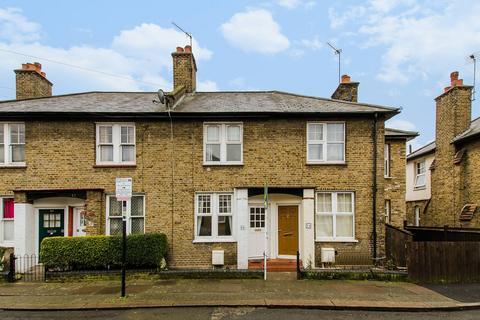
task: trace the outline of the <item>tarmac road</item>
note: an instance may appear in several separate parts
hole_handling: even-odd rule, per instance
[[[165,319],[178,320],[182,319],[195,320],[244,320],[249,319],[254,320],[258,319],[267,320],[295,319],[306,320],[314,319],[337,320],[378,320],[382,319],[395,320],[444,320],[448,319],[463,320],[476,320],[480,319],[480,310],[444,312],[377,312],[355,311],[333,311],[306,309],[277,309],[255,308],[218,308],[206,307],[204,308],[151,308],[141,309],[119,310],[75,311],[0,311],[0,319],[13,319],[52,320],[67,319],[71,320],[78,319],[85,319],[92,320],[103,319],[107,320],[114,319],[128,320],[147,319]]]

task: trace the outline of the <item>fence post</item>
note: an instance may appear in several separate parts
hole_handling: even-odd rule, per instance
[[[296,266],[297,276],[297,280],[300,280],[301,278],[300,260],[300,255],[299,251],[297,251],[296,260]]]
[[[14,253],[10,253],[10,258],[9,263],[10,263],[9,267],[9,271],[8,280],[10,282],[14,282],[15,278],[15,257]]]

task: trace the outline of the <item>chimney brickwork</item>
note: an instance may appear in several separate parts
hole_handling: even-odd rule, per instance
[[[48,97],[52,95],[52,83],[46,78],[46,74],[42,71],[40,63],[37,62],[33,63],[27,63],[23,64],[21,69],[14,70],[16,77],[16,99],[18,100],[44,97]]]
[[[172,53],[173,63],[173,77],[174,91],[176,91],[179,87],[184,86],[187,93],[191,93],[196,91],[196,75],[197,69],[195,59],[192,50],[191,46],[187,45],[185,48],[179,47],[176,48],[176,52]]]
[[[336,100],[340,100],[354,102],[358,102],[358,90],[359,82],[351,82],[350,76],[344,74],[341,78],[341,82],[338,86],[334,93],[332,94],[331,98]]]
[[[431,210],[433,214],[426,215],[425,219],[432,219],[432,221],[425,221],[425,225],[444,226],[442,225],[459,226],[458,218],[463,204],[461,185],[457,175],[459,168],[453,162],[456,152],[458,151],[452,141],[455,137],[469,128],[471,124],[471,102],[472,86],[463,85],[463,80],[458,79],[458,72],[452,72],[450,76],[451,80],[450,86],[446,87],[444,92],[436,98],[436,137],[435,168],[432,172],[432,195]]]

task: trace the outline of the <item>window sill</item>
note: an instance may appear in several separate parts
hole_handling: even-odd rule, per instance
[[[0,242],[0,247],[7,248],[14,248],[15,245],[13,241],[3,241],[5,242]]]
[[[393,178],[392,176],[384,176],[384,178],[389,180]]]
[[[334,239],[316,239],[315,242],[324,242],[341,243],[357,243],[360,242],[356,239],[344,239],[340,240]]]
[[[418,187],[414,187],[414,191],[421,190],[425,190],[426,188],[426,186],[420,186]]]
[[[26,168],[27,166],[27,165],[23,163],[21,164],[8,164],[0,165],[0,169],[17,169]]]
[[[347,165],[346,161],[332,161],[326,162],[328,161],[322,162],[314,162],[308,161],[307,160],[306,165],[318,166],[316,165]]]
[[[244,165],[243,162],[239,163],[216,163],[204,162],[203,165],[204,167],[215,166],[242,166]]]
[[[194,243],[231,243],[238,242],[233,238],[223,238],[225,239],[219,238],[209,238],[205,239],[195,239],[191,242]]]
[[[135,164],[97,164],[92,167],[96,168],[136,168],[137,165]]]

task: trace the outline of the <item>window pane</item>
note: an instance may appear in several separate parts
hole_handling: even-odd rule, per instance
[[[319,193],[317,196],[317,208],[318,212],[332,212],[332,194],[328,193]]]
[[[241,161],[241,145],[239,144],[227,144],[227,161]]]
[[[352,211],[352,194],[348,193],[338,193],[337,196],[337,210],[338,212],[351,213]]]
[[[112,218],[114,219],[110,219],[110,235],[118,235],[122,234],[122,228],[123,224],[122,223],[122,219],[118,218]]]
[[[0,124],[0,144],[3,144],[4,142],[4,124]]]
[[[206,161],[220,161],[220,144],[207,144],[206,147]]]
[[[353,216],[349,215],[345,216],[339,215],[336,218],[336,237],[353,237]]]
[[[121,145],[122,155],[122,162],[131,162],[135,161],[135,147],[132,145],[123,145],[122,147]]]
[[[100,147],[100,161],[104,162],[113,161],[113,146],[109,145],[103,145],[101,146]]]
[[[143,234],[144,232],[144,218],[132,218],[131,221],[131,234]]]
[[[221,236],[230,236],[233,234],[231,233],[232,217],[230,216],[219,216],[218,219],[218,235]]]
[[[231,195],[219,195],[219,213],[231,213]]]
[[[5,161],[5,156],[4,158],[5,150],[4,144],[0,144],[0,163],[4,163]]]
[[[5,220],[7,221],[3,221],[3,226],[4,230],[3,231],[3,235],[4,241],[14,241],[14,221],[12,220]]]
[[[421,174],[425,173],[425,162],[423,161],[424,162],[417,163],[417,174]]]
[[[240,141],[240,126],[233,126],[229,125],[228,127],[227,125],[227,140],[230,141]]]
[[[121,143],[124,144],[134,144],[134,127],[130,126],[122,126],[121,129]]]
[[[330,142],[343,142],[344,140],[344,124],[340,124],[330,123],[331,124],[327,124],[327,141]]]
[[[327,161],[342,161],[344,160],[344,156],[343,143],[341,144],[335,144],[329,143],[327,146]]]
[[[121,203],[120,201],[117,201],[116,197],[112,197],[109,197],[109,215],[110,217],[115,216],[122,216],[122,212]]]
[[[24,145],[13,145],[11,146],[12,154],[12,162],[25,162],[25,154]]]
[[[212,217],[210,216],[200,216],[202,217],[197,217],[197,235],[200,236],[210,236],[213,234],[211,233],[212,227]]]
[[[13,144],[21,144],[25,143],[25,128],[24,124],[10,124],[10,142]]]
[[[309,141],[316,140],[323,140],[323,125],[321,124],[308,124],[308,139]]]
[[[317,230],[316,228],[317,233],[317,237],[333,237],[333,217],[328,215],[317,215],[316,224]]]
[[[142,196],[133,196],[131,199],[131,216],[144,216],[144,197]]]
[[[210,214],[211,212],[211,196],[209,195],[198,195],[198,207],[197,209],[199,214]]]
[[[220,140],[219,133],[219,126],[207,126],[207,141],[210,142],[217,142]]]
[[[14,199],[12,198],[4,198],[3,201],[3,218],[6,219],[13,219],[14,217]]]
[[[107,144],[112,143],[112,127],[110,126],[100,126],[99,129],[99,142],[102,144]]]
[[[417,175],[416,179],[416,183],[415,186],[424,186],[425,184],[425,174],[421,174],[423,175]]]
[[[308,147],[308,160],[323,160],[323,145],[319,144],[309,144]]]

